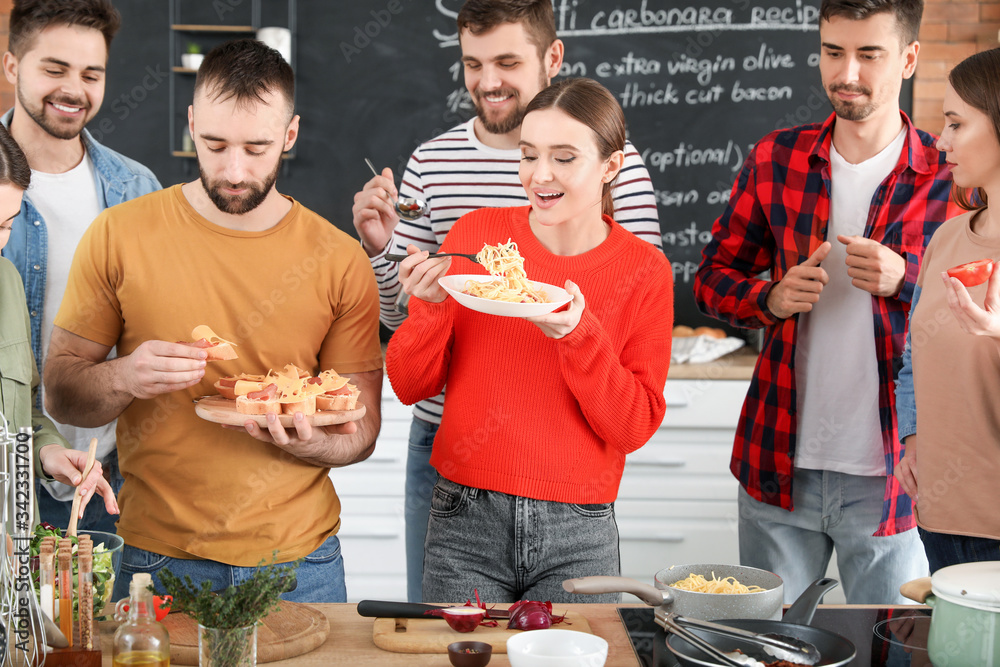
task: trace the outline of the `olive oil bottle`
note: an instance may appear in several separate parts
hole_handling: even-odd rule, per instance
[[[116,631],[113,644],[113,667],[137,666],[146,667],[169,667],[170,660],[169,639],[167,631],[155,618],[152,593],[149,589],[152,577],[147,573],[139,573],[134,575],[130,584],[130,596],[127,620]]]

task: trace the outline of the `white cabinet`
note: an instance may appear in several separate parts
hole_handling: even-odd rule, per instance
[[[656,571],[672,565],[702,562],[739,563],[736,501],[738,484],[728,469],[737,419],[749,384],[747,380],[668,380],[665,392],[667,411],[661,426],[647,445],[628,456],[616,506],[623,575],[651,584]],[[405,468],[411,410],[400,403],[386,381],[383,386],[382,427],[375,453],[367,461],[330,472],[342,504],[341,538],[350,600],[371,599],[406,600],[404,498]]]
[[[668,380],[665,390],[667,409],[661,426],[645,446],[628,456],[616,506],[620,540],[622,575],[651,584],[657,571],[670,566],[694,563],[738,563],[737,514],[736,503],[738,484],[728,470],[736,424],[749,382],[744,380]],[[626,601],[637,601],[629,595]]]

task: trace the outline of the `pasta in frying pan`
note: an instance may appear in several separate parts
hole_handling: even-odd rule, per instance
[[[759,586],[746,586],[733,577],[717,579],[713,571],[711,579],[707,579],[702,575],[693,573],[679,581],[669,584],[671,587],[686,591],[706,593],[727,594],[741,594],[759,592],[767,590]]]

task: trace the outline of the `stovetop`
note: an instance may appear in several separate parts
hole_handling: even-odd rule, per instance
[[[857,654],[851,665],[858,667],[932,667],[925,646],[930,624],[930,611],[925,608],[902,609],[858,608],[820,608],[816,611],[812,625],[840,634],[850,640],[856,646]],[[641,667],[679,667],[679,664],[665,646],[665,631],[655,623],[653,608],[619,607],[618,613],[626,629]]]

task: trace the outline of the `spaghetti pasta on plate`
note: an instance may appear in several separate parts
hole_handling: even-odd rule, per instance
[[[500,243],[495,246],[485,245],[475,258],[496,279],[488,282],[467,281],[465,291],[473,296],[507,302],[526,303],[545,303],[549,301],[547,294],[542,290],[538,289],[528,280],[524,267],[524,259],[520,254],[516,243],[508,239],[508,243]]]
[[[572,298],[564,289],[550,284],[531,282],[533,289],[544,291],[551,301],[544,303],[525,303],[497,300],[475,296],[466,292],[468,282],[488,284],[495,283],[498,279],[492,276],[478,275],[449,275],[438,279],[439,284],[462,306],[481,313],[513,317],[528,317],[544,315],[552,312],[570,302]]]

